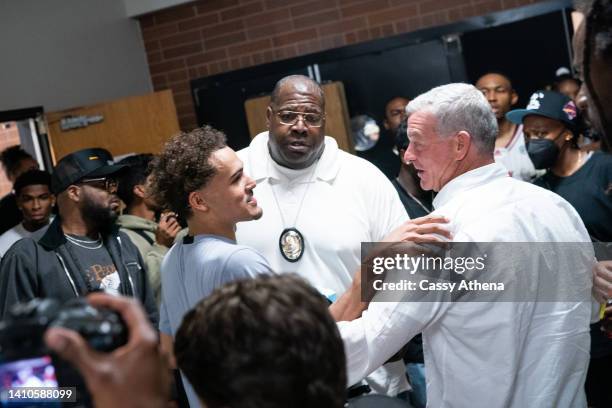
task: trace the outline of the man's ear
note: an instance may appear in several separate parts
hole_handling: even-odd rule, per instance
[[[383,125],[386,130],[389,130],[389,125],[387,120],[386,117],[383,121]]]
[[[268,131],[270,128],[270,124],[272,120],[273,111],[271,105],[268,105],[266,112],[266,124]]]
[[[456,136],[456,152],[455,156],[456,160],[463,160],[467,155],[471,146],[472,141],[471,140],[471,136],[468,132],[464,131],[460,131]]]
[[[144,199],[146,195],[145,186],[146,185],[139,184],[135,184],[133,188],[133,194],[138,197],[142,199]]]
[[[206,212],[210,209],[206,201],[201,192],[197,191],[194,191],[189,194],[188,198],[188,202],[190,209],[202,212]]]
[[[51,203],[51,207],[55,207],[56,203],[56,196],[53,194],[52,193],[50,197]]]
[[[66,190],[66,194],[69,199],[73,201],[77,202],[81,201],[82,197],[82,189],[78,186],[74,185],[70,185]]]
[[[514,106],[518,101],[518,95],[515,90],[512,90],[511,93],[511,106]]]

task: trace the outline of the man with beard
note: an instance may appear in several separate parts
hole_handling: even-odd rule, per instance
[[[373,164],[391,180],[396,178],[400,170],[400,164],[397,159],[397,153],[395,150],[395,136],[398,128],[403,120],[405,107],[409,100],[400,96],[396,96],[389,100],[385,106],[383,125],[384,131],[381,136],[372,148],[363,152],[357,152],[357,155],[367,160]]]
[[[585,112],[591,124],[601,136],[602,150],[608,152],[612,151],[612,92],[609,85],[612,77],[612,0],[586,0],[577,2],[578,7],[585,15],[585,20],[578,28],[573,38],[574,58],[574,65],[578,73],[578,77],[583,83],[577,98],[579,108]]]
[[[112,164],[112,156],[105,149],[94,148],[77,151],[63,158],[55,167],[51,182],[52,191],[57,197],[58,215],[43,234],[35,234],[16,243],[4,256],[0,268],[0,318],[5,318],[14,304],[36,298],[54,298],[62,302],[96,291],[101,291],[135,297],[142,302],[152,322],[157,323],[158,314],[146,274],[143,261],[137,249],[125,234],[119,232],[115,222],[118,216],[120,201],[116,194],[117,184],[115,176],[125,167]]]
[[[586,0],[576,2],[579,10],[584,13],[585,19],[579,26],[573,38],[574,62],[578,77],[583,82],[577,98],[578,107],[585,113],[588,121],[601,138],[601,149],[609,154],[612,150],[612,94],[610,83],[612,76],[612,0]],[[597,263],[594,269],[593,294],[602,305],[601,311],[604,315],[602,325],[608,336],[612,338],[612,260],[605,260]],[[596,367],[596,372],[591,372],[590,378],[602,392],[597,393],[603,398],[596,400],[591,399],[589,403],[596,407],[607,406],[605,399],[610,395],[605,393],[606,377],[605,372],[609,369],[609,365],[604,362]],[[612,198],[612,182],[604,191],[610,201]]]
[[[489,72],[480,77],[475,85],[483,94],[489,103],[496,117],[499,130],[495,142],[494,158],[496,162],[500,163],[507,169],[510,176],[522,180],[529,181],[536,176],[536,170],[528,154],[522,125],[515,124],[506,119],[505,115],[518,102],[518,96],[510,80],[506,75],[495,72]]]

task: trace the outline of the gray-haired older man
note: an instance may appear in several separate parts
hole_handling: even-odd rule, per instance
[[[546,286],[554,302],[542,302],[537,291],[532,298],[509,302],[502,291],[475,298],[474,302],[450,302],[448,293],[437,294],[425,301],[415,301],[415,293],[406,293],[402,302],[372,302],[359,319],[338,323],[347,355],[349,383],[353,383],[381,364],[417,333],[423,332],[424,355],[427,372],[427,400],[430,407],[586,407],[583,389],[589,355],[589,322],[591,314],[589,269],[573,270],[563,264],[571,261],[567,253],[556,253],[548,258],[531,243],[534,250],[527,251],[528,255],[515,257],[510,265],[492,265],[503,271],[504,277],[527,288]],[[503,167],[493,161],[493,152],[497,128],[496,119],[486,99],[475,87],[465,84],[451,84],[435,88],[411,101],[407,106],[409,147],[404,157],[417,168],[423,189],[438,191],[434,203],[435,213],[450,218],[454,242],[589,242],[589,237],[579,216],[565,200],[541,188],[511,178]],[[560,284],[545,280],[542,269],[530,267],[534,261],[553,263],[559,278],[576,282],[582,289],[577,298],[565,301],[555,290]],[[503,244],[503,252],[513,244]]]

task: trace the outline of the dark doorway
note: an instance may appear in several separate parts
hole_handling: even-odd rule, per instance
[[[325,80],[340,81],[344,84],[350,117],[366,113],[381,122],[384,118],[384,107],[387,101],[396,96],[402,96],[412,98],[436,86],[454,81],[462,81],[468,78],[451,78],[451,70],[446,50],[441,40],[435,40],[427,42],[403,46],[320,64],[321,79]]]
[[[498,71],[504,73],[510,77],[519,95],[519,107],[525,106],[531,94],[535,91],[553,82],[555,72],[560,66],[571,67],[571,58],[569,49],[570,41],[568,30],[572,30],[567,23],[569,16],[567,9],[554,12],[495,27],[468,32],[462,35],[463,54],[469,79],[473,83],[484,73],[491,71]]]

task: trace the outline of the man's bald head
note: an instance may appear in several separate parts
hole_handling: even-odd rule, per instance
[[[324,92],[319,84],[309,77],[302,75],[290,75],[279,80],[276,84],[271,95],[271,105],[278,106],[280,99],[281,91],[286,88],[290,88],[302,92],[314,93],[320,97],[321,107],[324,111],[325,103]]]
[[[275,162],[284,167],[295,169],[307,168],[316,162],[323,152],[324,146],[325,124],[325,113],[324,94],[319,84],[307,77],[300,75],[293,75],[281,79],[276,85],[272,93],[271,100],[266,112],[269,135],[268,143],[270,155]]]

